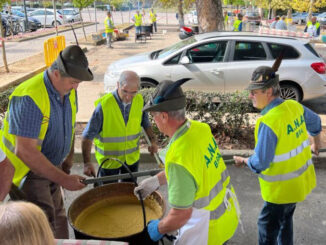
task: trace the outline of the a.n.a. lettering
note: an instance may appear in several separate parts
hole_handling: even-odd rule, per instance
[[[300,128],[303,123],[305,122],[304,120],[304,116],[302,115],[301,114],[300,118],[297,118],[294,120],[292,125],[290,124],[287,125],[287,133],[289,136],[292,132],[293,133]],[[296,134],[297,138],[298,137],[302,134],[300,133],[301,134]]]
[[[204,155],[205,160],[206,164],[207,169],[208,168],[214,157],[216,153],[217,148],[217,144],[214,138],[212,138],[213,142],[213,144],[209,143],[208,147],[207,148],[208,154],[206,155]],[[217,157],[217,158],[214,162],[215,167],[219,166],[218,165],[218,162],[220,158],[221,157]]]

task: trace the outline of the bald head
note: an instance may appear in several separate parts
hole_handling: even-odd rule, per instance
[[[120,75],[119,81],[118,81],[120,86],[122,87],[122,86],[126,85],[134,87],[139,87],[140,81],[139,77],[136,72],[130,71],[123,71]]]

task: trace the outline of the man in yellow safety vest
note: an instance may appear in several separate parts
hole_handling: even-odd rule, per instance
[[[60,186],[71,191],[81,189],[86,186],[80,182],[85,178],[77,175],[70,175],[74,150],[74,137],[77,107],[77,95],[76,90],[81,81],[89,81],[93,79],[93,73],[89,70],[87,59],[82,49],[76,44],[65,48],[49,68],[44,72],[40,73],[19,85],[10,96],[8,109],[0,132],[1,136],[0,146],[11,162],[15,169],[12,181],[15,186],[19,187],[29,201],[34,203],[44,210],[48,218],[56,238],[61,239],[68,239],[69,235],[66,215]]]
[[[157,25],[156,21],[157,19],[157,15],[153,8],[152,7],[149,13],[150,15],[150,20],[153,26],[153,33],[154,31],[157,32]]]
[[[107,14],[107,16],[104,21],[105,30],[107,42],[107,47],[109,48],[113,48],[112,45],[112,39],[114,28],[114,24],[112,20],[112,16],[110,11],[108,11]]]
[[[237,19],[234,21],[233,26],[233,31],[242,31],[243,24],[242,19],[242,14],[239,13],[237,16]]]
[[[207,124],[187,119],[185,115],[186,98],[180,86],[189,79],[182,79],[174,83],[170,81],[164,81],[159,84],[148,104],[144,107],[144,111],[150,111],[159,131],[171,138],[167,147],[159,155],[165,163],[165,170],[153,177],[145,179],[134,190],[135,195],[139,198],[138,191],[144,199],[162,185],[168,184],[168,195],[171,208],[166,217],[161,220],[151,220],[147,227],[147,235],[154,241],[158,241],[167,233],[179,230],[176,243],[182,245],[208,245],[223,244],[232,237],[240,221],[240,210],[234,189],[231,184],[230,178],[222,157],[210,128]]]
[[[274,64],[274,68],[263,66],[257,68],[253,73],[251,81],[247,89],[250,91],[249,98],[252,100],[253,106],[261,110],[261,116],[257,121],[255,131],[255,142],[256,142],[254,154],[248,158],[234,156],[236,166],[248,166],[252,171],[258,175],[262,197],[265,202],[258,220],[259,245],[276,244],[293,244],[293,215],[296,207],[296,203],[305,200],[307,196],[316,186],[316,179],[314,167],[311,156],[311,151],[317,154],[320,144],[321,121],[318,115],[299,103],[293,100],[284,100],[279,98],[280,92],[279,77],[276,73],[277,69]],[[308,131],[312,138],[312,144],[311,146],[308,136]]]
[[[121,73],[117,86],[117,90],[107,94],[102,97],[95,102],[96,107],[91,118],[86,127],[83,133],[82,145],[82,149],[84,160],[84,173],[89,176],[95,176],[95,169],[91,162],[91,150],[93,139],[95,146],[95,156],[99,165],[102,165],[99,174],[102,176],[112,175],[129,172],[118,162],[111,158],[115,158],[128,165],[129,169],[133,172],[138,172],[140,154],[139,149],[139,142],[142,126],[145,130],[152,144],[148,149],[152,154],[157,152],[157,147],[156,140],[151,128],[147,113],[142,112],[144,104],[142,95],[138,93],[140,86],[140,81],[138,75],[132,71],[125,71]],[[131,178],[123,180],[130,182]]]
[[[136,14],[133,16],[132,21],[134,22],[136,34],[139,34],[141,32],[142,18],[142,14],[140,14],[139,10],[136,10]]]

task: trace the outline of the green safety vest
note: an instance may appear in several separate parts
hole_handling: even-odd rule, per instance
[[[228,21],[228,16],[227,14],[224,18],[224,22],[227,23]]]
[[[208,244],[222,244],[231,238],[236,230],[238,225],[238,218],[234,204],[235,200],[226,191],[227,188],[235,194],[234,190],[230,182],[230,177],[227,170],[216,142],[211,132],[210,128],[207,124],[195,121],[188,121],[186,127],[178,133],[177,137],[174,141],[169,143],[168,149],[166,155],[165,168],[167,181],[169,178],[169,174],[168,170],[171,163],[177,164],[183,166],[192,176],[196,182],[197,190],[193,204],[193,208],[204,209],[210,211],[210,216],[208,236]],[[227,210],[224,204],[225,196],[231,204],[231,208]]]
[[[108,19],[112,27],[113,26],[114,26],[112,19],[107,16],[104,21],[105,28],[105,32],[108,33],[112,33],[114,29],[109,27],[108,21]]]
[[[125,162],[129,165],[131,165],[138,161],[140,156],[139,147],[139,140],[141,131],[142,111],[144,102],[141,94],[138,94],[133,98],[130,110],[128,121],[126,125],[118,104],[113,94],[109,93],[98,99],[95,103],[96,107],[100,102],[103,114],[103,122],[102,130],[94,140],[95,148],[95,154],[98,164],[100,164],[105,160],[109,158],[116,158],[123,162]],[[120,168],[121,166],[120,162],[108,159],[102,167],[106,169],[113,169]]]
[[[239,27],[242,21],[237,19],[234,23],[233,26],[233,31],[239,31]]]
[[[262,171],[259,175],[259,180],[261,189],[262,199],[270,203],[281,204],[295,203],[305,200],[306,196],[316,187],[316,177],[312,159],[309,139],[304,118],[304,109],[297,101],[287,100],[273,108],[266,114],[257,120],[255,131],[255,139],[257,145],[259,126],[261,122],[268,126],[275,134],[278,140],[275,151],[275,156],[268,169]]]
[[[156,22],[156,14],[154,10],[154,12],[150,11],[150,15],[151,21],[152,23]]]
[[[40,110],[43,116],[43,120],[41,125],[40,132],[38,138],[37,149],[41,152],[43,141],[47,132],[49,122],[50,114],[50,102],[48,93],[43,78],[44,72],[41,73],[26,81],[19,85],[10,96],[9,99],[8,109],[6,113],[5,118],[3,121],[3,126],[0,131],[1,137],[0,147],[4,152],[15,168],[13,183],[17,186],[19,186],[21,181],[24,177],[30,170],[28,166],[19,158],[15,155],[16,137],[15,135],[9,133],[9,111],[11,99],[18,96],[21,97],[25,96],[29,96],[34,102]],[[72,117],[71,121],[72,123],[72,131],[71,142],[72,142],[75,129],[76,113],[77,109],[76,102],[76,93],[73,89],[69,95],[70,105],[71,103]]]
[[[135,21],[135,26],[141,26],[142,24],[142,15],[140,14],[137,15],[137,14],[134,15]]]

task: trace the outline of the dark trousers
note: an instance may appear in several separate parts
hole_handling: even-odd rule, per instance
[[[156,21],[152,23],[153,27],[153,34],[155,30],[156,33],[157,31],[157,25]]]
[[[100,169],[99,176],[101,177],[106,176],[122,174],[127,173],[129,172],[122,166],[122,167],[115,169]],[[139,161],[138,161],[131,165],[127,165],[131,172],[138,172],[139,165]],[[132,178],[127,178],[129,179],[122,179],[121,182],[133,182]],[[105,184],[114,183],[119,182],[116,180],[114,181],[107,181],[102,184]],[[137,178],[134,179],[137,181]]]
[[[22,190],[26,195],[28,201],[33,203],[40,207],[46,214],[56,239],[69,239],[68,224],[62,196],[60,187],[58,184],[54,183],[47,179],[37,175],[32,172],[29,172],[22,188]]]
[[[296,207],[296,203],[286,204],[276,204],[265,202],[261,212],[258,219],[258,225],[259,245],[293,245],[293,215]]]

